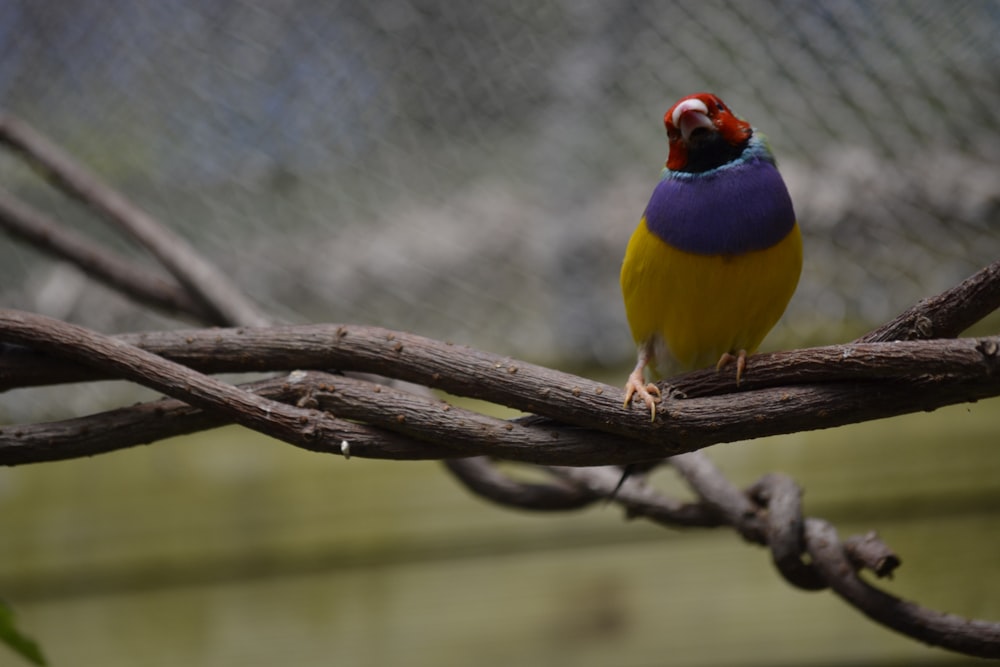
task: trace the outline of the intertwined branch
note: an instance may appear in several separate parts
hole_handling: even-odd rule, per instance
[[[737,391],[731,376],[702,370],[672,380],[673,396],[663,402],[653,423],[644,409],[623,410],[621,389],[486,352],[374,327],[329,324],[260,327],[269,320],[193,250],[20,121],[0,115],[0,140],[29,158],[50,181],[126,231],[166,267],[172,278],[149,279],[144,268],[74,235],[8,193],[0,192],[0,227],[71,262],[143,304],[232,328],[108,335],[26,312],[0,310],[0,389],[121,378],[156,389],[170,398],[64,421],[0,427],[0,463],[12,465],[93,455],[234,422],[306,449],[346,456],[398,459],[442,459],[453,474],[474,493],[506,506],[548,511],[576,509],[611,498],[631,515],[669,526],[731,527],[750,542],[767,546],[780,573],[790,584],[809,590],[830,589],[874,620],[921,641],[973,655],[1000,657],[1000,624],[957,618],[902,601],[866,583],[859,570],[886,577],[900,564],[897,556],[873,534],[841,540],[828,522],[803,516],[798,486],[787,477],[769,474],[745,491],[734,487],[699,450],[716,443],[841,425],[1000,395],[1000,337],[953,338],[1000,306],[1000,262],[994,263],[947,292],[924,301],[854,343],[754,356],[751,372]],[[667,497],[632,477],[614,494],[624,464],[667,460],[697,493],[698,501],[686,503]],[[505,421],[460,408],[436,397],[429,389],[483,399],[532,414]],[[551,476],[547,483],[524,483],[508,477],[492,464],[495,458],[538,465]],[[281,374],[238,386],[219,381],[212,374],[237,371]]]
[[[0,311],[0,331],[7,340],[31,347],[8,348],[0,374],[0,388],[113,377],[132,380],[216,415],[306,448],[325,450],[347,439],[352,455],[376,458],[439,458],[443,455],[485,455],[531,463],[580,466],[633,463],[667,457],[722,442],[835,426],[1000,395],[1000,337],[841,345],[754,356],[753,373],[742,392],[713,372],[698,372],[676,379],[673,386],[693,398],[665,400],[655,423],[638,410],[622,410],[622,390],[576,376],[464,347],[373,327],[330,325],[153,332],[112,337],[42,316],[14,311]],[[350,377],[301,373],[253,385],[258,392],[277,384],[299,389],[294,402],[322,401],[323,411],[289,405],[209,377],[210,373],[332,368],[378,374],[493,402],[548,418],[506,421],[460,409],[437,399]],[[0,462],[19,463],[43,459],[62,450],[47,424],[18,427],[15,448],[0,438]],[[131,409],[87,417],[76,429],[123,443],[107,433],[110,419],[119,419]],[[145,442],[163,437],[162,428],[179,428],[150,422],[138,436]],[[413,441],[405,447],[385,431],[410,437]],[[66,441],[78,440],[80,432],[65,431]],[[344,419],[364,421],[366,427]]]

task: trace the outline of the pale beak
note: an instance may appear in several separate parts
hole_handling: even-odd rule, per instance
[[[689,143],[694,133],[700,129],[714,131],[716,128],[708,116],[708,109],[702,101],[695,98],[687,100],[677,105],[672,114],[672,122],[680,131],[685,142]]]

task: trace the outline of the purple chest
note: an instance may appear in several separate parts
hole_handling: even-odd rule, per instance
[[[776,167],[765,160],[754,160],[701,174],[669,175],[657,185],[645,211],[646,223],[651,232],[675,248],[698,254],[736,254],[771,247],[783,239],[795,225],[795,215],[788,191]]]

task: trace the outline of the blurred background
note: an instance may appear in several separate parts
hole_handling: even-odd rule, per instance
[[[465,343],[620,384],[635,357],[617,286],[621,256],[667,156],[661,115],[678,97],[712,90],[769,137],[803,225],[806,261],[798,292],[765,348],[844,342],[997,259],[1000,243],[1000,5],[994,1],[529,2],[140,0],[128,3],[0,1],[0,106],[31,123],[196,246],[277,319],[375,324]],[[57,664],[274,664],[532,664],[953,664],[954,658],[879,630],[829,595],[792,592],[770,569],[766,554],[723,534],[672,533],[622,521],[610,506],[569,517],[527,516],[498,510],[466,495],[435,465],[329,461],[232,428],[180,441],[82,461],[0,470],[0,588]],[[905,560],[892,591],[961,614],[999,619],[997,401],[896,420],[712,449],[739,484],[773,468],[792,473],[806,486],[807,510],[840,521],[843,532],[877,527]],[[192,325],[149,312],[17,241],[0,239],[0,302],[111,332]],[[133,387],[111,384],[0,394],[0,424],[66,417],[137,399]],[[0,152],[0,184],[78,230],[137,258],[143,254],[48,186],[10,152]]]

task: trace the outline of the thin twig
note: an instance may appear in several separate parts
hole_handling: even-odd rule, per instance
[[[1000,307],[1000,260],[997,260],[957,285],[936,296],[924,299],[892,320],[857,339],[858,343],[904,340],[922,340],[955,337]]]
[[[838,595],[873,620],[898,632],[926,643],[969,655],[987,658],[1000,658],[1000,623],[969,619],[925,608],[915,603],[902,600],[872,586],[859,577],[850,563],[833,526],[819,519],[806,519],[805,534],[808,552],[816,569]]]
[[[71,156],[24,122],[8,114],[0,113],[0,140],[20,153],[54,185],[99,213],[145,247],[195,297],[216,315],[211,319],[234,325],[266,325],[271,321],[220,271],[207,261],[186,241],[169,230],[77,162]]]
[[[622,468],[614,466],[588,467],[584,468],[559,466],[544,468],[559,479],[571,481],[579,488],[583,489],[606,502],[612,501],[624,508],[629,518],[642,518],[664,526],[676,528],[694,527],[709,528],[728,525],[715,509],[706,502],[683,502],[664,495],[639,481],[635,475],[622,481]]]
[[[444,461],[445,466],[466,488],[480,496],[507,507],[539,511],[567,511],[581,509],[601,500],[603,496],[585,491],[580,485],[557,480],[547,483],[525,482],[513,480],[508,476],[499,472],[489,457],[471,457],[460,459],[448,459]]]
[[[150,274],[148,270],[141,267],[115,253],[60,225],[46,215],[14,197],[11,193],[0,188],[0,227],[30,243],[41,250],[75,264],[86,274],[140,303],[148,305],[171,314],[184,314],[209,324],[222,325],[228,323],[172,282]]]
[[[702,501],[712,508],[728,524],[734,528],[748,541],[760,544],[766,544],[765,527],[758,513],[758,507],[740,490],[728,482],[711,460],[699,452],[691,452],[670,458],[669,463],[681,475]]]

